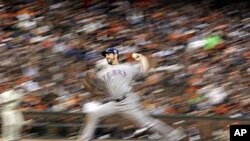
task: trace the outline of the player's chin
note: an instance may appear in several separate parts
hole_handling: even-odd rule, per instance
[[[112,65],[112,61],[108,61],[108,64],[111,65]]]

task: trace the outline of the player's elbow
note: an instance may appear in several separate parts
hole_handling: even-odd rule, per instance
[[[144,57],[143,55],[142,62],[141,61],[142,65],[143,73],[148,73],[150,69],[150,64],[148,59],[145,55]]]

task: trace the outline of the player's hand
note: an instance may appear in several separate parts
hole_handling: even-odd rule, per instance
[[[141,60],[142,56],[142,54],[137,53],[133,53],[132,56],[133,59],[137,61]]]
[[[95,77],[95,71],[94,70],[90,70],[86,72],[86,78],[88,81],[94,79]]]
[[[26,121],[25,120],[24,125],[29,125],[35,123],[35,120],[31,119]]]

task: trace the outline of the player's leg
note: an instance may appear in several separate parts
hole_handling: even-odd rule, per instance
[[[163,122],[157,119],[152,118],[139,104],[135,101],[130,100],[130,102],[125,106],[123,111],[121,112],[125,115],[124,116],[133,121],[139,126],[141,127],[145,127],[149,129],[151,131],[160,133],[166,141],[175,141],[179,140],[179,137],[176,137],[181,135],[172,135],[176,132],[174,129]]]
[[[116,107],[114,102],[110,102],[99,106],[96,110],[93,111],[88,113],[87,116],[86,126],[84,128],[77,141],[90,141],[92,138],[96,127],[100,119],[106,116],[114,114],[117,112]]]
[[[13,129],[13,139],[16,141],[22,140],[21,139],[22,125],[23,124],[18,124],[14,126],[13,127],[12,131]]]
[[[163,136],[164,136],[170,133],[173,129],[169,126],[159,120],[153,118],[147,113],[143,110],[136,108],[138,109],[134,109],[128,110],[123,112],[123,115],[127,118],[131,120],[140,127],[147,128],[150,130],[155,132],[155,131],[159,133]]]
[[[13,134],[13,139],[16,141],[17,141],[21,140],[21,136],[22,130],[24,123],[24,119],[23,114],[20,110],[16,110],[13,114],[13,115],[15,118],[15,123],[13,125],[13,130],[12,128]]]
[[[10,132],[10,126],[3,125],[2,128],[2,135],[3,141],[8,141],[10,137],[9,138],[10,134],[9,136]]]
[[[21,139],[20,132],[21,134],[20,126],[18,125],[12,125],[8,126],[3,126],[3,134],[2,138],[3,136],[3,141],[19,141]]]

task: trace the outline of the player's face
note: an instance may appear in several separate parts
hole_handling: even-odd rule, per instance
[[[106,59],[108,63],[108,64],[112,65],[115,61],[117,57],[116,56],[116,55],[112,53],[108,53],[107,55],[106,53]]]

